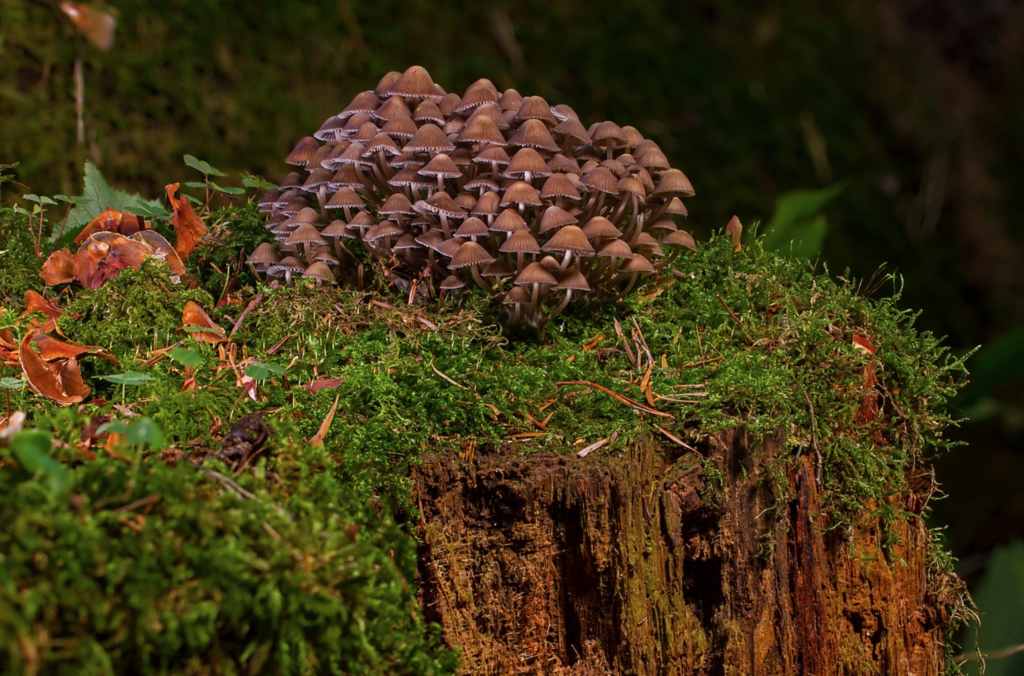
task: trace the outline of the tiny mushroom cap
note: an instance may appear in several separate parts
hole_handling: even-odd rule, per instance
[[[455,109],[455,112],[460,115],[464,115],[483,105],[495,103],[499,100],[493,87],[481,86],[479,82],[468,88],[464,94],[459,104]]]
[[[465,242],[465,240],[458,238],[452,238],[446,240],[437,246],[435,247],[435,251],[449,258],[454,257],[459,251]]]
[[[415,239],[417,243],[428,248],[436,250],[445,240],[443,230],[436,228],[430,230]]]
[[[444,191],[435,191],[428,199],[417,201],[413,208],[422,213],[427,213],[442,214],[451,218],[465,218],[466,212]]]
[[[382,77],[374,91],[375,95],[382,98],[386,96],[388,91],[393,84],[399,80],[402,74],[396,71],[390,71]]]
[[[590,144],[591,138],[587,130],[578,119],[569,118],[553,127],[552,132],[558,137],[571,139],[578,144]]]
[[[536,254],[541,252],[541,248],[536,239],[528,229],[522,229],[514,232],[500,247],[499,251],[503,253],[521,253]]]
[[[563,273],[559,282],[554,288],[557,289],[566,289],[576,291],[590,291],[591,288],[585,276],[578,270],[578,269],[574,268]]]
[[[588,239],[595,239],[605,237],[618,237],[622,235],[622,231],[620,230],[606,218],[602,216],[594,216],[583,226],[582,231]]]
[[[428,100],[419,104],[413,112],[413,119],[417,122],[431,122],[440,126],[446,123],[445,117],[441,112],[436,103],[432,101]]]
[[[334,282],[334,277],[333,272],[328,264],[322,261],[316,261],[309,266],[302,274],[303,279],[312,278],[322,282]]]
[[[668,202],[665,209],[665,213],[676,215],[688,216],[688,211],[683,202],[677,197],[672,197]]]
[[[319,213],[314,209],[310,207],[307,207],[300,210],[292,219],[293,223],[297,225],[306,224],[310,224],[318,222],[320,219]]]
[[[377,109],[370,114],[372,118],[384,123],[399,118],[411,119],[412,114],[408,106],[401,97],[393,97],[388,99]]]
[[[383,221],[367,231],[365,237],[366,241],[375,242],[385,238],[393,238],[404,234],[405,230],[390,221]]]
[[[529,147],[524,147],[517,151],[512,157],[510,162],[502,176],[506,178],[525,179],[529,181],[529,177],[542,178],[550,176],[552,172],[548,167],[547,163],[537,150]]]
[[[308,192],[316,192],[321,186],[325,186],[332,181],[333,172],[323,168],[316,168],[308,177],[301,187]]]
[[[556,228],[559,228],[566,225],[570,225],[578,223],[578,219],[567,211],[557,206],[551,206],[546,209],[542,217],[538,232],[542,234]]]
[[[475,206],[477,199],[475,196],[467,192],[461,192],[452,199],[465,211],[470,211]]]
[[[287,272],[299,272],[304,271],[306,267],[297,257],[291,256],[287,256],[280,261],[272,265],[268,268],[267,273],[272,276],[280,276]]]
[[[321,236],[328,238],[336,238],[340,237],[347,238],[355,238],[348,229],[347,224],[342,220],[334,220],[320,232]]]
[[[364,207],[365,203],[355,190],[350,187],[342,187],[335,192],[325,206],[328,209],[346,208],[351,209],[360,209]]]
[[[474,242],[470,241],[463,244],[454,256],[449,264],[450,269],[458,269],[471,266],[483,265],[494,262],[495,258],[489,254],[485,248]]]
[[[496,192],[485,192],[478,200],[471,211],[474,216],[491,216],[497,213],[500,208],[500,195]]]
[[[525,289],[523,285],[515,286],[506,294],[503,304],[509,305],[516,304],[529,303],[531,299],[529,291]]]
[[[271,264],[279,262],[280,259],[272,243],[264,242],[259,245],[246,260],[246,263],[253,264],[260,270],[266,270]]]
[[[412,138],[418,129],[417,125],[411,118],[398,116],[387,121],[381,128],[381,133],[387,134],[390,138],[401,140],[407,140]]]
[[[454,151],[455,147],[441,128],[431,123],[426,123],[418,129],[411,139],[405,145],[403,150],[407,152],[434,153],[438,152],[449,153]]]
[[[679,229],[678,231],[672,232],[663,239],[661,244],[668,246],[673,246],[687,248],[696,251],[696,244],[692,236],[687,232]]]
[[[617,148],[625,145],[627,141],[627,136],[621,127],[612,121],[604,121],[594,126],[591,130],[591,138],[594,146],[600,148]]]
[[[511,233],[516,231],[528,229],[528,226],[526,222],[515,209],[506,208],[499,214],[490,227],[491,231]]]
[[[536,119],[554,126],[558,121],[547,102],[541,96],[529,96],[523,98],[514,119],[517,123],[532,119]]]
[[[504,207],[514,204],[525,206],[539,206],[543,204],[537,189],[528,183],[520,180],[515,182],[506,189],[504,196],[500,204]]]
[[[380,208],[379,212],[388,216],[399,215],[412,215],[415,213],[409,199],[401,192],[391,194]]]
[[[595,253],[593,246],[591,245],[583,231],[578,226],[572,225],[566,225],[557,231],[545,245],[541,249],[546,252],[571,252],[589,256]]]
[[[459,106],[461,102],[461,97],[457,94],[453,93],[449,93],[437,104],[442,116],[449,117],[455,113],[457,106]]]
[[[510,145],[522,147],[529,147],[554,152],[560,149],[548,128],[540,119],[529,119],[522,123],[517,131],[509,140]]]
[[[396,241],[392,248],[397,251],[416,249],[420,249],[423,247],[416,242],[416,238],[410,233],[405,233]]]
[[[507,142],[495,123],[493,119],[487,116],[482,115],[474,118],[465,125],[458,136],[457,141],[467,143],[483,143],[492,144],[498,146],[506,146]]]
[[[638,130],[632,126],[628,125],[621,128],[621,130],[625,136],[626,140],[626,145],[631,148],[635,148],[645,140]]]
[[[568,174],[560,173],[555,173],[548,178],[542,187],[541,194],[542,199],[564,198],[573,201],[581,200],[581,196]]]
[[[403,168],[388,180],[388,184],[395,187],[407,187],[419,188],[430,187],[435,184],[426,178],[418,174],[419,165],[415,164],[410,164]]]
[[[534,262],[527,265],[514,281],[515,285],[520,286],[530,284],[537,284],[543,286],[553,286],[559,282],[542,263]]]
[[[631,259],[634,254],[628,243],[621,239],[615,239],[609,241],[600,248],[596,254],[598,257],[617,258]]]
[[[510,162],[510,158],[505,149],[500,146],[495,145],[492,145],[478,153],[472,160],[473,163],[482,164],[486,164],[490,163],[499,166],[507,166]]]
[[[478,106],[466,120],[466,124],[470,124],[476,117],[485,116],[490,117],[499,130],[506,130],[510,126],[503,112],[497,104],[493,103],[489,103]]]
[[[481,272],[481,277],[505,277],[515,274],[515,271],[502,260],[499,259],[485,266]]]
[[[694,190],[688,178],[679,169],[668,169],[662,175],[656,189],[652,194],[653,196],[664,197],[690,197],[694,195]]]
[[[500,186],[497,183],[486,176],[481,175],[466,183],[463,187],[467,190],[488,190],[494,192],[500,190]]]
[[[359,113],[371,113],[378,108],[381,104],[380,98],[372,91],[365,91],[356,95],[353,99],[336,117],[345,120]]]
[[[551,171],[561,173],[569,173],[578,175],[582,174],[578,161],[574,158],[569,157],[560,153],[556,153],[548,162],[548,166]]]
[[[667,157],[661,149],[652,145],[643,151],[637,154],[636,158],[639,164],[648,170],[657,171],[664,171],[670,168]]]
[[[365,143],[365,148],[363,153],[363,157],[370,157],[383,151],[386,156],[394,156],[400,154],[401,150],[392,137],[382,132],[377,134]]]
[[[583,175],[581,179],[583,185],[598,191],[613,195],[617,195],[619,192],[615,175],[607,168],[602,166],[598,166]]]
[[[517,90],[511,88],[504,91],[498,99],[498,103],[502,110],[518,110],[523,102],[523,98]]]
[[[338,116],[333,116],[327,119],[313,135],[315,139],[322,141],[329,142],[337,141],[341,139],[342,131],[345,125],[345,120]]]
[[[307,165],[313,156],[321,147],[319,142],[313,136],[308,136],[299,141],[288,156],[285,161],[290,164],[303,167]]]
[[[663,230],[669,232],[673,232],[678,230],[678,226],[670,218],[662,217],[657,220],[653,223],[646,227],[650,230]]]
[[[620,272],[629,273],[652,274],[656,272],[656,270],[646,257],[640,254],[635,254],[620,268]]]
[[[313,254],[312,259],[317,262],[323,262],[329,265],[334,266],[339,264],[339,260],[335,254],[327,246],[323,246],[314,251]]]
[[[288,237],[285,241],[289,244],[311,244],[322,245],[327,243],[318,230],[311,224],[306,223],[301,225],[293,232]]]
[[[463,288],[467,285],[454,274],[451,274],[444,279],[439,286],[443,291],[455,291]]]
[[[439,154],[434,156],[426,166],[419,170],[419,174],[436,178],[457,178],[463,175],[455,164],[450,156],[446,154]]]
[[[468,238],[474,238],[480,236],[487,236],[490,232],[487,225],[483,221],[477,217],[469,217],[463,222],[454,234],[455,237]]]
[[[414,65],[407,69],[387,90],[387,96],[400,96],[408,98],[417,98],[431,100],[442,100],[446,94],[439,93],[428,72],[420,66]]]

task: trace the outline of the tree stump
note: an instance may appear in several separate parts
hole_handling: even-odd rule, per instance
[[[928,676],[944,672],[945,632],[951,602],[941,574],[928,569],[930,535],[919,516],[932,490],[930,475],[920,475],[889,505],[912,515],[892,525],[899,540],[886,555],[881,521],[867,515],[852,529],[824,531],[815,457],[806,453],[787,463],[783,480],[769,480],[767,462],[788,453],[781,435],[757,440],[740,428],[711,435],[693,452],[644,438],[618,452],[602,449],[584,458],[544,452],[483,455],[469,461],[429,454],[413,476],[421,511],[420,596],[427,618],[439,622],[450,645],[461,648],[463,674],[601,674],[742,676],[867,674]]]

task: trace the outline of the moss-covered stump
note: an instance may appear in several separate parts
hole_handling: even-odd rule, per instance
[[[763,485],[764,459],[779,456],[779,443],[772,437],[758,442],[738,430],[713,435],[699,449],[714,456],[725,471],[714,501],[703,499],[710,487],[692,453],[674,459],[648,440],[639,440],[620,458],[577,457],[544,452],[522,458],[506,454],[463,460],[430,455],[416,473],[416,489],[422,505],[421,596],[430,617],[442,623],[449,641],[463,649],[463,674],[551,673],[589,674],[940,674],[946,665],[943,606],[954,599],[941,598],[930,577],[930,535],[918,519],[893,525],[901,539],[888,557],[882,550],[882,524],[867,517],[850,533],[821,531],[820,488],[811,456],[804,455],[789,474],[789,498]],[[928,497],[911,490],[897,499],[920,506]]]

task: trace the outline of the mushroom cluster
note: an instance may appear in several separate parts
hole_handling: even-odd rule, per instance
[[[641,278],[654,274],[695,241],[673,220],[688,213],[681,199],[695,194],[685,174],[671,167],[661,149],[633,128],[606,121],[584,126],[570,106],[549,104],[538,96],[522,97],[514,88],[501,92],[486,78],[473,83],[461,96],[441,90],[422,67],[414,66],[402,73],[388,73],[373,91],[360,92],[349,105],[296,145],[285,161],[299,168],[260,201],[278,245],[258,248],[249,259],[255,270],[271,276],[313,278],[328,283],[362,279],[365,270],[352,249],[363,246],[379,264],[382,273],[413,300],[449,295],[475,285],[507,306],[511,325],[544,325],[579,297],[611,302],[631,292]]]

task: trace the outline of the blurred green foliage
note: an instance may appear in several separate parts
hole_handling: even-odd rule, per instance
[[[965,632],[963,644],[969,648],[975,645],[975,631],[978,649],[985,654],[1011,649],[1024,643],[1024,544],[1019,539],[994,549],[990,557],[985,575],[976,586],[973,596],[980,616],[980,623],[972,623]],[[983,673],[987,676],[1013,676],[1024,673],[1024,653],[1017,653],[988,659]],[[977,661],[971,661],[965,668],[964,672],[970,676],[976,676],[982,673]]]

